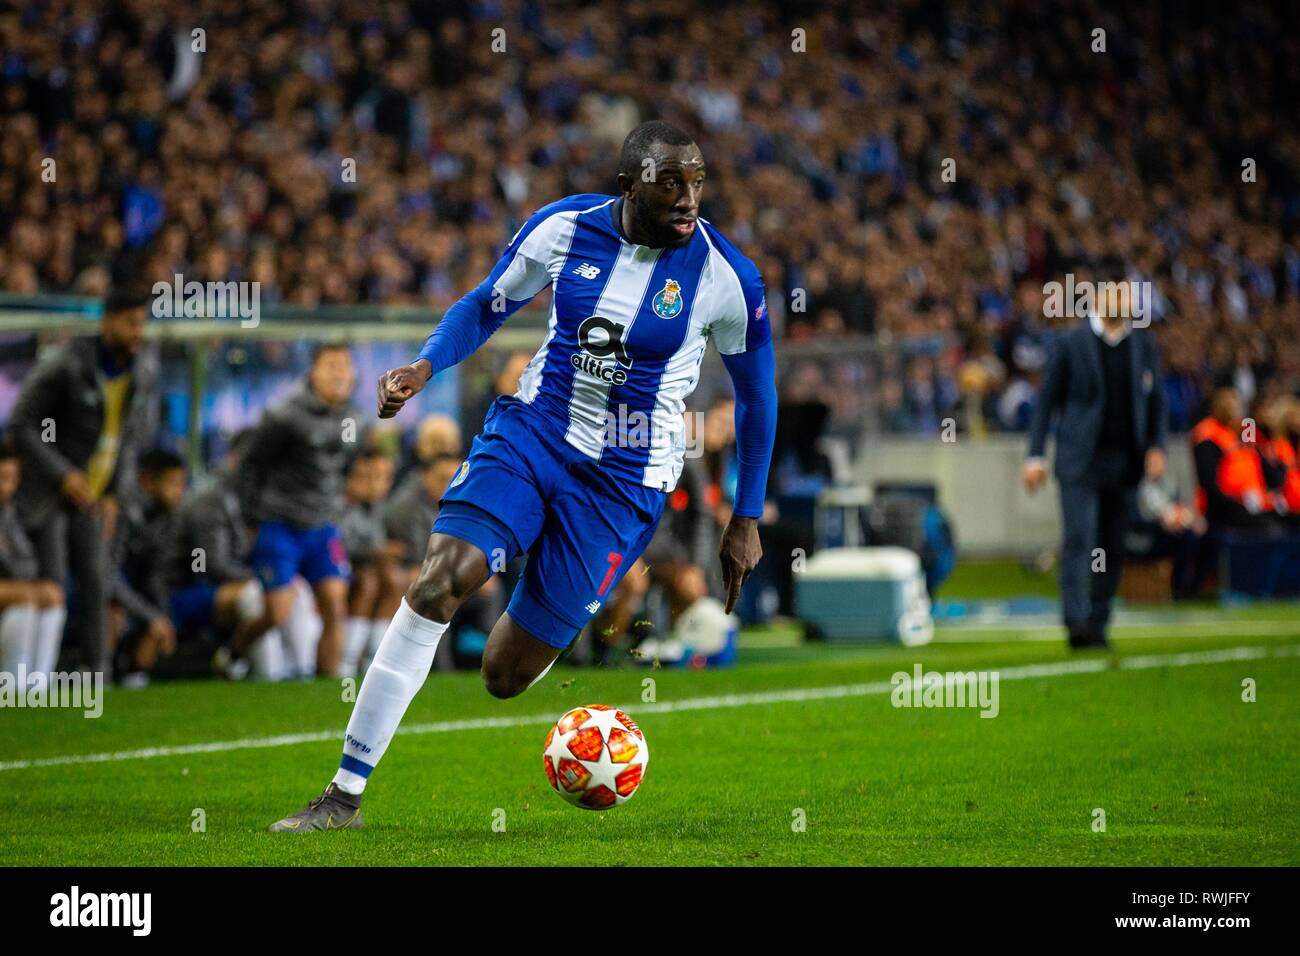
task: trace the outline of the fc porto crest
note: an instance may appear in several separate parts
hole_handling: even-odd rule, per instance
[[[652,307],[655,314],[664,319],[671,319],[680,314],[683,304],[680,284],[671,278],[666,281],[664,288],[654,296]]]

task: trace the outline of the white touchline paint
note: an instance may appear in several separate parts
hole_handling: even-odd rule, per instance
[[[1300,644],[1275,646],[1246,646],[1172,654],[1086,659],[984,669],[997,671],[1001,682],[1104,672],[1110,670],[1137,670],[1300,656]],[[342,729],[323,731],[92,754],[71,755],[0,762],[0,771],[67,765],[79,765],[296,745],[341,739]],[[816,701],[889,694],[894,686],[889,680],[867,683],[688,698],[678,701],[620,705],[620,709],[640,715],[650,713],[657,714],[780,703]],[[415,724],[399,728],[400,736],[541,725],[555,721],[555,713],[483,718]]]
[[[1062,642],[1062,627],[1054,618],[1050,620],[1019,622],[1010,617],[995,621],[962,623],[939,622],[932,644],[1032,642],[1057,643]],[[1126,641],[1205,635],[1213,636],[1223,634],[1225,626],[1245,623],[1256,636],[1275,635],[1293,636],[1300,632],[1300,624],[1293,620],[1229,621],[1223,619],[1207,621],[1138,621],[1114,622],[1110,630]],[[986,634],[991,631],[997,632],[997,639],[991,642]],[[1136,630],[1140,633],[1125,633]]]

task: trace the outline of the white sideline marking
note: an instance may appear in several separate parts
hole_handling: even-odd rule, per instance
[[[1113,669],[1132,670],[1178,667],[1278,657],[1300,656],[1300,644],[1273,647],[1247,646],[1183,653],[1124,657],[1116,659],[1103,657],[1026,665],[995,669],[1001,682],[1102,672]],[[67,765],[79,765],[285,746],[341,739],[342,729],[323,731],[92,754],[71,755],[0,762],[0,771]],[[815,701],[889,694],[894,688],[890,681],[689,698],[678,701],[647,703],[619,708],[636,713],[667,713],[779,703]],[[508,728],[549,723],[555,719],[554,713],[469,719],[408,725],[397,730],[401,736],[484,729]]]
[[[958,623],[949,621],[937,622],[933,644],[989,643],[987,632],[998,632],[995,643],[1018,642],[1060,643],[1063,639],[1063,626],[1055,618],[1018,622],[1011,619],[983,622]],[[1293,635],[1300,631],[1300,620],[1223,621],[1132,621],[1118,620],[1111,623],[1110,630],[1125,641],[1168,638],[1181,636],[1222,635],[1228,625],[1246,624],[1256,636],[1274,635]],[[1124,633],[1140,629],[1151,633]]]

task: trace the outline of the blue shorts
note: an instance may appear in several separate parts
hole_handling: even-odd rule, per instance
[[[598,463],[564,441],[563,436],[535,418],[536,413],[517,398],[498,398],[488,413],[483,430],[443,496],[433,531],[463,539],[483,551],[493,572],[501,570],[519,554],[528,554],[526,567],[506,610],[513,622],[551,647],[564,648],[597,612],[654,535],[667,497],[663,492],[616,479],[601,471]]]
[[[170,596],[170,616],[178,632],[182,634],[199,630],[211,625],[214,620],[215,603],[218,587],[213,583],[200,581],[174,591]]]
[[[341,534],[333,524],[304,529],[281,522],[267,521],[260,525],[251,561],[254,570],[267,592],[288,586],[298,574],[313,586],[327,578],[335,577],[350,580],[351,569]]]

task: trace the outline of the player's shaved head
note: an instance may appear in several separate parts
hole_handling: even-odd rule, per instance
[[[646,167],[645,160],[650,159],[657,164],[660,160],[664,146],[684,147],[694,145],[694,140],[687,132],[671,124],[660,121],[648,121],[634,128],[623,141],[618,173],[631,178],[640,177]]]

